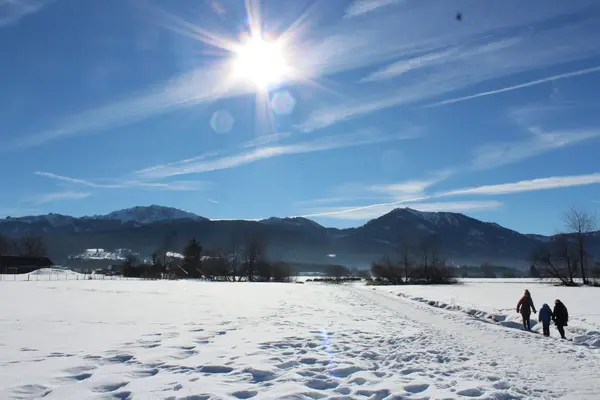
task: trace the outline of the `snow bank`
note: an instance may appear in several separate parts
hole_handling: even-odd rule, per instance
[[[434,307],[464,313],[472,317],[509,328],[522,329],[523,325],[521,316],[515,312],[516,304],[525,289],[530,289],[537,310],[545,303],[553,307],[554,299],[559,298],[568,307],[570,318],[569,325],[566,329],[568,337],[572,337],[574,342],[583,345],[595,347],[600,347],[600,314],[597,307],[600,302],[600,289],[584,287],[578,288],[571,288],[548,285],[531,279],[498,280],[490,279],[465,279],[461,285],[449,286],[385,286],[378,289]],[[533,315],[531,321],[532,331],[541,333],[543,327],[537,320],[537,316]],[[550,336],[559,337],[558,332],[552,327]]]

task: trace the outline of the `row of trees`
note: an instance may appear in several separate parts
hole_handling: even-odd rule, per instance
[[[592,213],[572,208],[564,216],[565,229],[569,234],[562,233],[555,235],[547,242],[534,252],[532,260],[531,274],[543,278],[557,280],[566,286],[589,285],[600,285],[600,263],[594,260],[588,250],[589,240],[597,226],[596,216]]]
[[[170,256],[166,246],[154,252],[150,263],[141,263],[134,257],[130,257],[122,264],[123,275],[128,277],[165,278],[169,279],[178,278],[200,278],[215,281],[221,281],[238,282],[242,281],[257,282],[287,282],[292,281],[293,271],[290,265],[284,262],[269,260],[266,255],[265,241],[258,237],[251,237],[246,243],[240,256],[236,251],[238,246],[233,245],[231,255],[221,251],[205,252],[198,240],[194,238],[187,243],[183,251],[183,259]]]
[[[375,279],[375,283],[396,285],[417,284],[452,284],[457,282],[455,278],[455,272],[453,268],[446,265],[446,261],[441,256],[441,246],[438,236],[431,235],[414,240],[408,239],[401,240],[400,250],[398,256],[395,260],[388,256],[383,258],[378,262],[371,263],[371,274]]]
[[[47,257],[47,250],[43,238],[40,236],[25,236],[18,239],[12,239],[1,234],[0,235],[0,256],[15,256],[38,257]]]

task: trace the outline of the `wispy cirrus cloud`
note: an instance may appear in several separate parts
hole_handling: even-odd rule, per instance
[[[543,1],[533,1],[525,13],[508,3],[495,4],[493,15],[486,4],[472,4],[469,11],[470,23],[457,23],[454,17],[455,10],[445,2],[408,2],[401,7],[385,7],[386,13],[370,13],[365,11],[386,5],[393,0],[359,1],[350,8],[350,14],[364,15],[359,26],[350,18],[341,18],[338,22],[308,30],[303,17],[281,36],[290,43],[289,63],[302,73],[300,77],[292,77],[290,81],[315,81],[339,73],[389,62],[390,66],[380,71],[378,79],[396,76],[410,65],[410,73],[432,68],[425,76],[402,82],[398,91],[376,90],[376,96],[360,95],[364,100],[317,110],[300,126],[314,130],[357,115],[363,115],[384,108],[426,100],[497,77],[581,59],[599,53],[593,41],[576,40],[581,37],[596,37],[600,30],[595,21],[584,21],[576,26],[561,25],[556,28],[530,30],[520,38],[506,38],[501,35],[509,29],[528,28],[568,13],[576,15],[594,5],[594,1],[560,2],[548,8]],[[193,70],[174,78],[100,106],[67,116],[54,122],[43,122],[49,129],[30,134],[20,133],[15,141],[0,144],[0,150],[42,145],[47,142],[82,134],[99,132],[108,128],[128,124],[180,108],[194,106],[254,92],[255,88],[232,81],[227,58]],[[229,37],[205,31],[201,20],[193,23],[167,17],[164,22],[180,33],[228,52],[236,41],[237,32],[231,32]],[[17,0],[0,0],[4,6],[17,4]],[[475,53],[487,47],[484,56]],[[468,44],[457,47],[457,42]],[[422,23],[434,20],[435,24]]]
[[[591,174],[547,177],[502,184],[495,184],[470,187],[431,193],[420,196],[393,201],[350,207],[330,207],[317,210],[310,210],[302,217],[323,217],[343,219],[365,219],[355,217],[355,215],[367,215],[371,217],[381,215],[401,205],[407,206],[412,208],[414,204],[430,204],[429,200],[458,196],[497,196],[536,191],[600,184],[600,172]],[[457,203],[474,205],[478,202],[462,201]],[[468,210],[465,205],[464,211]],[[393,195],[393,191],[389,194]]]
[[[526,192],[555,189],[561,188],[590,185],[600,183],[600,173],[592,173],[594,174],[563,176],[560,176],[519,181],[511,183],[488,185],[452,190],[444,193],[436,194],[436,197],[464,195],[503,195]]]
[[[16,23],[23,18],[39,11],[54,0],[0,0],[0,27],[11,25]]]
[[[371,130],[365,130],[350,134],[326,136],[289,145],[267,146],[258,147],[230,155],[211,157],[202,156],[195,158],[167,164],[154,166],[137,171],[133,173],[143,179],[157,179],[181,175],[194,174],[233,168],[270,158],[288,155],[309,153],[388,142],[398,140],[403,140],[415,138],[421,135],[420,130],[414,129],[407,132],[395,134],[384,134]]]
[[[255,138],[250,140],[243,144],[243,147],[254,147],[263,146],[271,143],[278,142],[284,139],[291,137],[291,132],[281,132],[265,135],[259,136]]]
[[[429,202],[419,203],[421,202],[406,204],[412,209],[425,212],[437,212],[441,211],[450,212],[463,212],[468,211],[473,212],[477,211],[497,209],[504,204],[498,201],[459,201],[457,202]],[[367,220],[376,218],[398,207],[394,205],[388,205],[372,208],[356,209],[350,212],[346,212],[347,208],[341,207],[335,207],[322,209],[318,210],[318,214],[312,215],[310,217],[327,216],[331,218],[349,220]]]
[[[494,95],[502,93],[526,88],[546,83],[589,74],[600,72],[600,66],[596,66],[590,68],[582,69],[566,73],[554,75],[539,79],[522,83],[515,85],[493,90],[478,93],[471,95],[440,101],[427,106],[432,107],[457,103],[482,97]]]
[[[33,173],[35,175],[55,180],[71,184],[79,185],[94,188],[106,189],[133,188],[153,190],[182,191],[192,191],[203,190],[207,186],[205,182],[193,181],[154,182],[138,180],[123,180],[113,181],[109,183],[104,183],[69,177],[48,172],[37,171]]]
[[[40,205],[59,200],[73,200],[84,199],[92,195],[88,192],[81,192],[68,190],[68,191],[57,192],[41,194],[36,196],[32,199],[35,204]]]
[[[508,37],[479,30],[465,33],[460,39],[452,35],[448,39],[436,36],[429,39],[417,38],[413,50],[404,49],[404,55],[395,55],[402,58],[367,75],[363,80],[365,84],[360,97],[352,101],[341,102],[337,100],[330,105],[314,109],[298,128],[307,131],[321,129],[342,121],[398,106],[415,105],[483,83],[529,71],[534,71],[555,67],[600,54],[600,48],[591,43],[572,44],[580,37],[590,34],[600,34],[600,28],[591,20],[584,20],[571,25],[559,25],[550,29],[541,29],[534,34],[521,35]],[[599,72],[600,67],[593,67],[574,70],[491,90],[430,103],[429,107],[454,103],[526,88],[551,82]],[[375,95],[366,84],[394,79],[393,89],[388,89],[390,85],[377,87]]]
[[[394,5],[404,0],[355,0],[346,10],[345,18],[355,17],[369,13],[381,8]]]
[[[178,108],[187,107],[209,102],[228,97],[233,97],[245,92],[237,88],[230,87],[227,83],[227,68],[215,68],[200,69],[187,73],[155,87],[140,95],[130,97],[127,99],[72,115],[56,123],[56,128],[45,130],[35,134],[22,136],[16,141],[0,145],[0,150],[9,150],[26,147],[38,146],[50,141],[124,125],[171,111]]]
[[[577,144],[584,141],[600,137],[600,129],[596,129],[573,131],[542,132],[536,129],[531,129],[530,134],[523,139],[514,141],[489,143],[478,147],[474,150],[474,155],[472,166],[477,169],[486,169],[514,163],[520,161],[555,150]]]

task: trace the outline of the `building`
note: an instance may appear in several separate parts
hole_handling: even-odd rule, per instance
[[[54,264],[49,258],[45,257],[8,256],[0,256],[0,273],[5,274],[26,274],[42,268],[52,267]]]

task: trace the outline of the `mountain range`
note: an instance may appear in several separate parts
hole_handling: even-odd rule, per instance
[[[459,213],[441,212],[422,212],[407,208],[398,208],[359,227],[346,229],[327,228],[307,218],[273,218],[257,221],[235,220],[212,220],[175,208],[154,205],[142,206],[116,211],[109,214],[78,218],[56,214],[0,219],[0,233],[10,237],[33,235],[43,235],[50,256],[55,263],[65,263],[70,255],[83,253],[86,249],[127,249],[148,257],[156,249],[166,247],[172,251],[181,252],[187,241],[194,237],[208,249],[222,249],[229,252],[235,246],[239,249],[252,237],[259,237],[266,242],[267,253],[270,258],[305,264],[342,264],[352,267],[364,268],[385,255],[396,256],[404,243],[416,244],[428,240],[435,240],[443,257],[455,265],[479,265],[486,262],[496,265],[524,268],[528,267],[532,252],[551,237],[540,235],[526,235],[503,227],[495,223],[484,222]],[[600,255],[600,231],[591,236],[589,249],[593,254]]]

